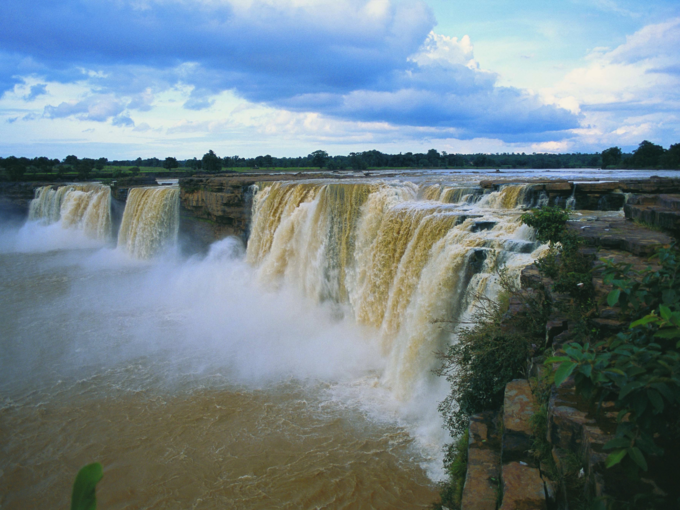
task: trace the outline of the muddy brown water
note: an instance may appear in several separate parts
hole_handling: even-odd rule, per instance
[[[104,465],[104,477],[98,487],[99,509],[176,508],[427,508],[436,497],[436,487],[423,467],[433,459],[415,443],[412,431],[388,412],[371,412],[372,404],[362,398],[364,380],[370,380],[375,369],[370,362],[345,379],[334,370],[312,366],[322,364],[315,349],[294,353],[314,359],[286,371],[277,361],[281,353],[259,357],[258,351],[273,347],[261,338],[282,328],[278,342],[291,342],[304,335],[312,338],[325,322],[313,324],[321,312],[312,310],[287,322],[290,311],[270,298],[241,289],[232,296],[214,279],[243,283],[242,265],[225,275],[192,260],[163,265],[122,263],[112,249],[0,254],[0,350],[0,508],[7,509],[68,508],[72,481],[81,466],[96,460]],[[351,371],[350,357],[325,348],[340,372]],[[236,310],[212,320],[220,296]],[[256,307],[250,300],[262,300],[260,308],[244,319],[245,310]],[[338,335],[356,333],[350,326],[332,325],[340,328]],[[230,331],[230,321],[250,324]],[[273,325],[265,330],[253,317]],[[248,342],[256,344],[251,350],[242,346]]]

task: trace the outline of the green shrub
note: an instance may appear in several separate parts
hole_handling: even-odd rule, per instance
[[[438,407],[453,434],[459,435],[467,428],[469,416],[488,409],[496,409],[502,404],[505,385],[511,380],[524,375],[526,370],[526,361],[531,345],[531,340],[528,335],[516,333],[517,329],[509,327],[504,319],[504,310],[498,303],[483,299],[484,306],[479,308],[473,319],[473,326],[462,328],[458,333],[456,342],[444,353],[438,355],[443,364],[436,372],[439,376],[444,376],[451,385],[451,392]]]
[[[569,218],[569,213],[566,211],[557,207],[546,207],[539,209],[535,209],[528,213],[523,214],[520,219],[522,223],[532,227],[536,230],[536,237],[540,242],[554,244],[560,242],[566,229],[566,223]]]
[[[547,362],[560,364],[555,376],[555,384],[559,385],[570,375],[575,374],[576,392],[595,402],[613,398],[618,412],[615,438],[604,446],[610,453],[606,462],[607,468],[620,464],[632,477],[639,478],[639,471],[648,471],[648,457],[664,455],[664,445],[677,448],[680,441],[680,293],[676,289],[680,288],[680,254],[676,248],[659,250],[657,257],[661,268],[636,272],[628,265],[608,263],[603,280],[614,287],[607,297],[609,306],[620,305],[629,326],[627,330],[609,338],[591,344],[571,343],[565,349],[565,356],[551,358]]]

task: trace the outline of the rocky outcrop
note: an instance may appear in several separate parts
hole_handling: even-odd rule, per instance
[[[3,219],[18,220],[24,220],[28,215],[30,202],[35,196],[35,189],[42,186],[55,184],[50,182],[0,182],[0,215]]]
[[[568,223],[569,228],[577,232],[588,247],[603,249],[623,250],[639,257],[647,257],[653,254],[658,248],[670,245],[673,240],[670,236],[662,232],[654,231],[622,218],[616,218],[593,216],[586,216]]]
[[[647,224],[667,231],[677,238],[680,238],[680,194],[661,194],[659,195],[637,195],[631,196],[628,202],[624,207],[626,218]]]

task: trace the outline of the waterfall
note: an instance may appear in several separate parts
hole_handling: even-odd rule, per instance
[[[118,236],[118,246],[134,258],[147,259],[156,255],[172,246],[176,243],[179,227],[179,187],[154,187],[152,188],[132,188],[129,192]]]
[[[60,223],[63,228],[82,230],[88,238],[104,241],[110,240],[111,234],[111,216],[110,212],[111,196],[110,187],[99,184],[84,184],[82,185],[73,185],[61,186],[56,189],[52,186],[44,186],[36,189],[35,198],[31,201],[29,211],[29,220],[37,221],[45,225]]]
[[[517,277],[519,269],[533,260],[531,252],[541,247],[531,239],[531,230],[521,226],[518,218],[528,186],[509,185],[486,195],[473,188],[402,182],[312,183],[279,182],[261,186],[254,198],[251,236],[247,249],[247,260],[256,267],[260,281],[269,286],[292,285],[319,302],[330,301],[354,316],[358,323],[375,328],[388,361],[381,382],[400,398],[408,398],[414,386],[435,365],[434,353],[451,341],[451,327],[445,326],[469,313],[479,295],[494,298],[499,291],[495,270],[506,265]]]

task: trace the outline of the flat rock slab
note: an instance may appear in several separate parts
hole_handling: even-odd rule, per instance
[[[517,379],[508,383],[505,388],[503,421],[504,427],[503,433],[502,456],[503,463],[520,460],[530,460],[527,452],[532,446],[532,433],[530,420],[535,412],[535,405],[530,386],[527,380]]]
[[[503,498],[500,510],[546,510],[547,506],[544,483],[537,468],[533,468],[518,462],[512,462],[503,466],[502,470],[503,486]]]
[[[568,221],[568,227],[578,233],[585,241],[587,245],[602,248],[623,250],[638,256],[650,256],[659,248],[670,245],[673,239],[667,234],[646,228],[631,221],[627,221],[623,218],[618,218],[594,216],[585,216],[577,220]]]
[[[461,505],[462,510],[495,510],[497,503],[497,495],[500,478],[500,441],[498,434],[495,413],[486,412],[471,416],[469,430],[470,434],[467,471]]]

